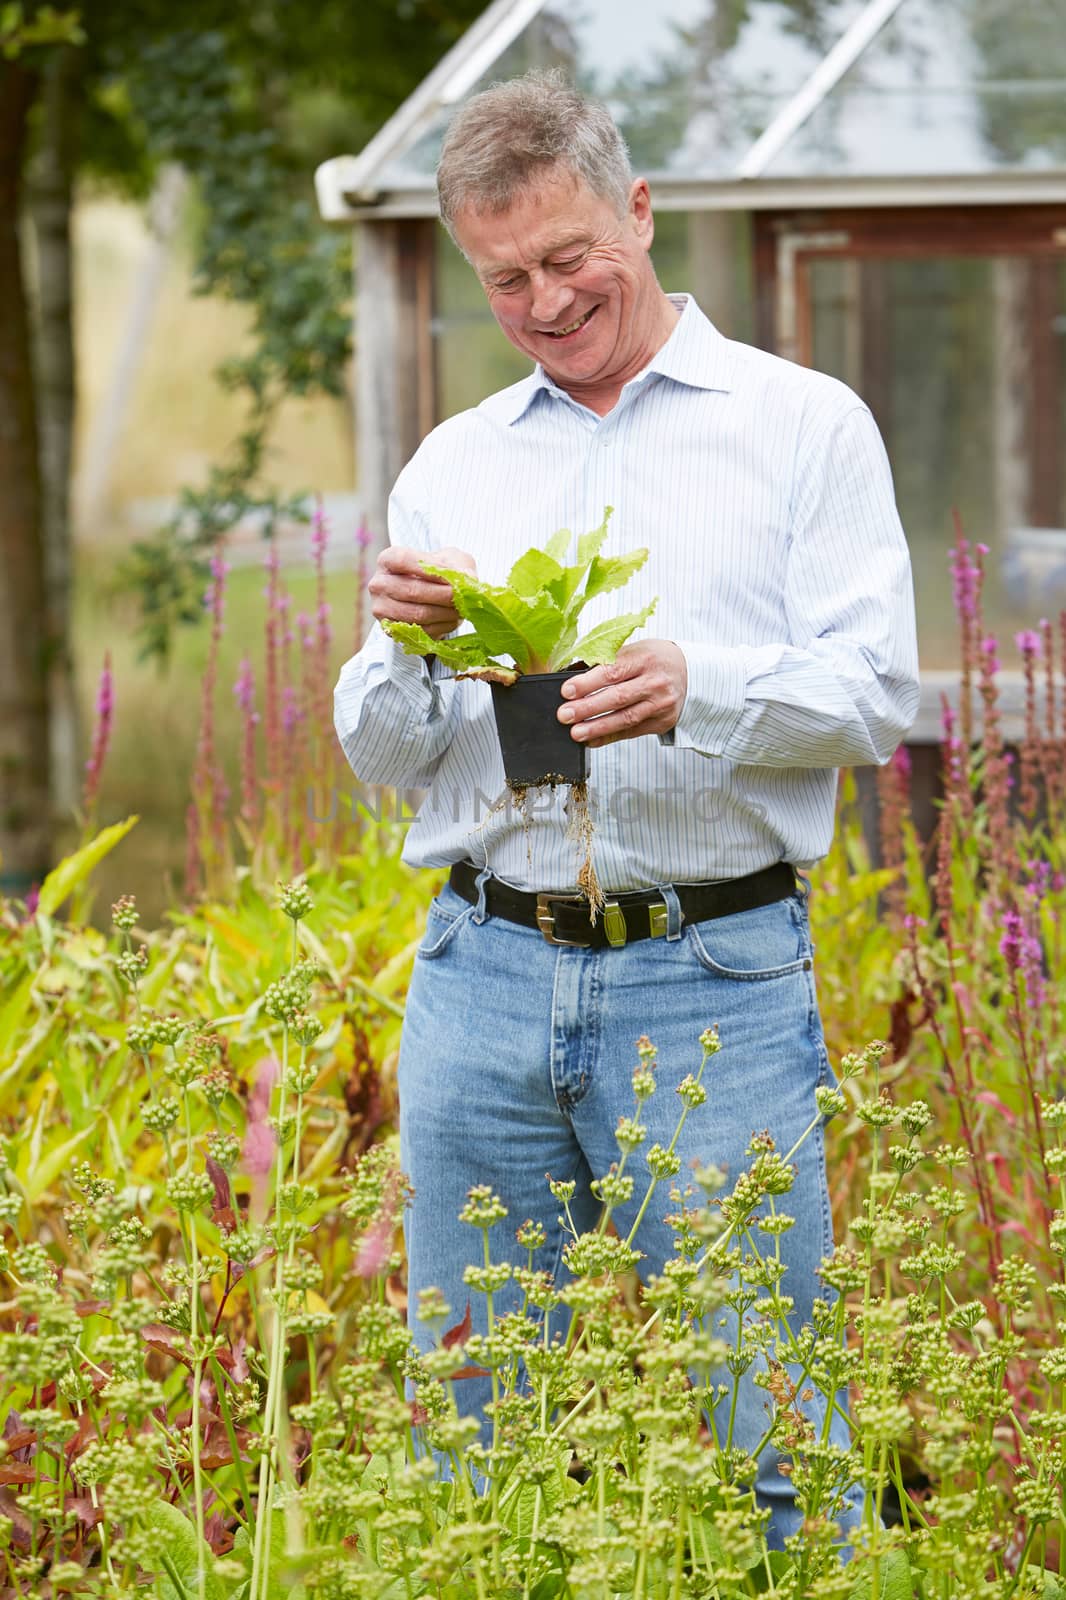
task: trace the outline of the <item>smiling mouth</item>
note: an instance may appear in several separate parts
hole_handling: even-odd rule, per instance
[[[593,307],[579,318],[564,328],[547,332],[546,336],[555,340],[559,340],[570,336],[584,327],[593,315],[597,307]]]

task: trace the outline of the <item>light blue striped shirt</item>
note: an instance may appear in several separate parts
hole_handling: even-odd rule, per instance
[[[919,699],[911,569],[884,448],[868,408],[841,382],[722,337],[690,298],[675,297],[683,312],[664,346],[602,419],[557,388],[542,370],[435,428],[400,475],[389,504],[390,541],[428,552],[449,545],[471,553],[484,580],[501,583],[518,555],[565,525],[577,535],[600,524],[606,504],[614,507],[605,555],[649,545],[650,559],[626,587],[590,602],[581,626],[659,600],[643,635],[673,639],[688,659],[688,695],[673,733],[616,742],[588,753],[596,873],[608,891],[743,875],[781,859],[808,866],[825,854],[832,836],[837,766],[886,761],[910,725]],[[567,832],[567,787],[533,792],[525,816],[509,802],[488,687],[403,653],[375,626],[362,650],[343,667],[335,694],[335,726],[349,762],[361,783],[427,790],[404,846],[411,865],[440,867],[466,857],[522,889],[573,891],[584,851]]]

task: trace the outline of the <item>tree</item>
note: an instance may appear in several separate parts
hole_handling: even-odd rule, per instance
[[[74,18],[46,10],[25,17],[20,7],[8,6],[0,14],[0,304],[5,310],[0,319],[0,568],[5,576],[0,588],[0,881],[7,889],[22,889],[47,866],[49,800],[48,691],[49,656],[55,636],[46,601],[45,556],[37,420],[27,305],[18,224],[29,114],[39,89],[43,57],[77,35]]]
[[[50,832],[49,706],[53,706],[67,781],[59,789],[68,801],[75,764],[69,643],[70,540],[68,504],[70,444],[76,392],[71,325],[70,217],[77,177],[86,171],[143,196],[160,162],[182,160],[199,186],[202,218],[197,280],[204,292],[226,293],[252,306],[257,343],[252,355],[221,374],[250,397],[249,425],[233,459],[218,468],[207,485],[186,495],[181,538],[146,544],[137,565],[148,596],[149,645],[163,649],[173,620],[198,614],[205,547],[256,497],[279,512],[277,497],[257,486],[266,424],[283,391],[340,393],[348,355],[348,274],[343,242],[318,225],[312,206],[309,175],[316,159],[372,132],[482,9],[483,0],[337,0],[309,9],[291,0],[185,0],[179,14],[163,0],[85,0],[80,33],[74,14],[9,3],[0,6],[0,459],[0,707],[0,849],[6,885],[23,887],[47,868]],[[36,229],[38,280],[28,297],[17,219],[28,208]],[[31,327],[30,300],[40,313]]]

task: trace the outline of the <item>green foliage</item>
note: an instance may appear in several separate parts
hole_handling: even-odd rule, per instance
[[[204,1600],[226,1600],[226,1588],[214,1570],[215,1560],[209,1547],[186,1516],[168,1501],[156,1499],[152,1505],[150,1515],[151,1532],[156,1555],[151,1567],[159,1574],[157,1584],[161,1600],[195,1600],[202,1594]],[[203,1567],[203,1583],[201,1588],[200,1575]]]
[[[647,1200],[675,1175],[665,1152],[640,1160],[639,1106],[658,1086],[647,1041],[633,1077],[635,1115],[618,1128],[619,1159],[596,1186],[605,1206],[596,1230],[569,1239],[565,1282],[539,1276],[531,1236],[521,1316],[487,1318],[487,1336],[460,1322],[419,1356],[406,1331],[399,1226],[407,1193],[392,1135],[398,1030],[426,892],[398,861],[392,832],[367,827],[358,850],[268,890],[258,849],[219,894],[173,913],[165,931],[141,935],[132,903],[117,902],[110,937],[77,920],[86,871],[118,837],[107,832],[49,879],[35,914],[13,901],[0,908],[0,1269],[6,1280],[0,1311],[0,1522],[6,1589],[17,1600],[50,1590],[126,1600],[153,1574],[156,1594],[223,1600],[374,1594],[392,1600],[906,1600],[1055,1600],[1063,1545],[1066,1101],[1063,1097],[1066,730],[1039,723],[1028,641],[1029,705],[1012,810],[989,651],[982,666],[983,743],[946,745],[947,787],[933,872],[907,815],[905,766],[881,774],[883,864],[875,867],[848,784],[835,849],[812,877],[822,1005],[838,1085],[820,1085],[807,1137],[827,1136],[829,1169],[846,1200],[811,1325],[794,1334],[782,1319],[775,1254],[791,1169],[760,1133],[726,1194],[707,1172],[671,1192],[674,1256],[661,1277],[634,1292],[630,1239],[612,1230],[614,1200],[639,1171]],[[767,1437],[786,1456],[805,1531],[783,1552],[767,1552],[749,1461],[732,1450],[727,1421],[735,1373],[752,1363],[767,1388]],[[493,1255],[507,1211],[489,1188],[472,1189],[460,1223],[482,1233],[474,1291],[491,1297],[510,1263]],[[488,1444],[473,1443],[455,1399],[467,1367],[487,1368],[499,1399]],[[809,1396],[851,1388],[851,1449],[827,1450],[805,1424]],[[520,586],[573,599],[559,536],[518,570]],[[680,1115],[714,1116],[716,1032],[708,1030]],[[842,1493],[861,1480],[866,1512],[845,1568],[833,1532]],[[713,1318],[726,1288],[748,1308],[728,1363]],[[441,1482],[415,1448],[417,1443],[454,1452],[456,1476]],[[890,1041],[851,1051],[874,1021]],[[551,1184],[565,1217],[573,1186]],[[578,550],[591,576],[596,537]],[[700,1422],[715,1407],[714,1441]]]
[[[85,36],[80,26],[80,13],[76,10],[60,11],[50,6],[23,5],[20,0],[9,0],[0,7],[0,53],[5,59],[12,60],[37,47],[46,47],[61,44],[82,44]]]
[[[423,563],[426,571],[450,583],[456,609],[474,630],[446,640],[435,640],[417,624],[390,622],[382,626],[410,654],[433,655],[465,676],[511,683],[521,673],[555,671],[582,660],[589,667],[613,660],[624,643],[654,611],[655,600],[640,611],[604,621],[579,638],[577,625],[584,606],[600,595],[622,586],[647,561],[647,547],[608,559],[600,555],[612,510],[607,506],[602,524],[578,540],[577,564],[562,565],[571,537],[568,529],[558,530],[543,549],[533,547],[516,560],[503,586],[490,585],[466,573]],[[499,658],[509,656],[514,668]]]

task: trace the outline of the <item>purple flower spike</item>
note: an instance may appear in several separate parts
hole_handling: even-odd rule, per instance
[[[114,712],[114,687],[110,652],[106,652],[96,699],[96,722],[90,756],[85,768],[86,774],[83,793],[84,810],[89,813],[94,807],[111,736]]]
[[[246,716],[254,715],[255,685],[253,668],[250,660],[247,656],[242,659],[238,675],[234,685],[234,694],[239,706]]]
[[[1025,933],[1024,926],[1021,916],[1015,910],[1009,909],[1003,915],[1003,933],[998,946],[1010,972],[1016,971],[1021,963]]]
[[[329,527],[321,499],[318,499],[312,517],[311,547],[312,557],[315,564],[320,565],[324,558],[329,538]]]
[[[1016,647],[1023,656],[1028,659],[1034,659],[1040,656],[1042,647],[1042,641],[1040,635],[1032,630],[1023,630],[1014,635],[1014,640]]]

